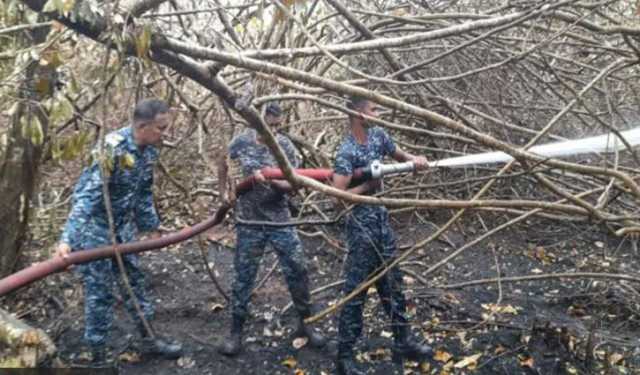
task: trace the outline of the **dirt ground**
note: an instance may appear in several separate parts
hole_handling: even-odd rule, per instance
[[[482,221],[469,219],[460,228],[421,250],[405,266],[405,287],[414,334],[423,338],[437,350],[437,358],[430,362],[408,364],[406,373],[449,374],[640,374],[640,296],[637,285],[603,279],[581,279],[557,278],[513,283],[501,282],[448,290],[441,287],[465,281],[501,277],[567,272],[591,272],[638,275],[639,261],[631,243],[605,235],[597,225],[535,221],[509,229],[472,248],[433,274],[422,276],[428,267],[484,232]],[[120,302],[110,346],[120,357],[120,374],[333,374],[335,370],[331,349],[294,348],[292,335],[293,315],[291,309],[282,312],[290,300],[284,280],[277,270],[254,295],[251,318],[246,329],[244,351],[234,359],[217,354],[216,348],[229,329],[229,311],[226,301],[216,291],[205,269],[199,248],[191,241],[174,247],[141,255],[157,307],[156,330],[183,342],[186,355],[176,361],[138,357],[131,347],[133,329],[129,319]],[[4,307],[34,326],[43,328],[54,338],[60,354],[50,365],[67,366],[81,362],[87,354],[81,340],[83,323],[82,289],[80,280],[72,271],[52,276],[0,301]],[[358,345],[359,359],[370,374],[390,374],[390,328],[375,293],[370,293],[365,312],[365,331]],[[301,236],[308,258],[313,290],[341,279],[344,253],[321,238]],[[401,248],[426,238],[445,217],[405,215],[394,220]],[[228,292],[233,278],[233,248],[228,239],[208,245],[208,262],[212,264],[224,289]],[[317,308],[325,308],[340,297],[340,286],[313,295]],[[335,313],[315,326],[333,340],[336,336],[336,318]],[[263,260],[258,280],[262,280],[276,260],[274,253],[268,253]],[[324,229],[331,237],[340,240],[339,226],[303,230]],[[503,223],[505,219],[496,215],[494,224]]]

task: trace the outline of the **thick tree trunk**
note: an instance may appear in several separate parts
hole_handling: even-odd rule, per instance
[[[19,93],[20,102],[17,109],[11,118],[10,127],[6,147],[0,158],[0,276],[8,275],[14,270],[20,253],[27,237],[27,233],[31,201],[37,186],[40,164],[48,129],[48,119],[38,103],[43,99],[51,95],[55,81],[52,76],[56,73],[49,68],[41,66],[38,61],[32,61],[25,73],[24,80]],[[46,27],[31,31],[30,38],[26,42],[30,44],[43,43],[50,28]],[[41,137],[35,137],[24,132],[22,127],[37,117],[41,131]]]
[[[45,359],[56,353],[57,349],[50,337],[41,329],[35,329],[0,308],[0,347],[2,350],[0,353],[0,368],[10,368],[19,367],[31,368],[35,367]]]

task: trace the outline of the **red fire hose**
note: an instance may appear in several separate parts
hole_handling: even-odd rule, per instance
[[[223,221],[226,214],[231,207],[223,204],[209,219],[195,225],[164,236],[160,238],[107,246],[79,251],[75,251],[69,254],[68,258],[64,259],[57,257],[41,262],[6,277],[0,280],[0,297],[54,273],[61,272],[71,265],[84,263],[103,258],[114,256],[116,247],[121,254],[135,253],[162,248],[185,240],[201,233]],[[321,181],[327,181],[331,178],[333,171],[329,169],[296,169],[295,173]],[[266,179],[283,179],[283,174],[278,168],[263,168],[262,173]],[[240,182],[235,189],[239,194],[250,189],[255,180],[251,177]],[[367,174],[358,169],[354,174],[354,179],[363,178]]]

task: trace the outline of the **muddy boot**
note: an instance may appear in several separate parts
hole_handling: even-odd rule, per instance
[[[395,375],[404,375],[404,361],[405,357],[400,353],[394,350],[392,352],[392,374]]]
[[[114,366],[115,364],[112,358],[109,357],[106,347],[93,347],[91,350],[92,361],[87,364],[87,368],[109,368]]]
[[[218,350],[221,354],[229,356],[233,356],[237,355],[241,351],[242,345],[242,334],[239,332],[231,332],[229,336],[223,343]]]
[[[321,348],[325,346],[327,342],[326,338],[321,334],[314,331],[313,328],[305,324],[303,318],[298,318],[296,326],[295,337],[306,337],[311,347],[316,348]]]
[[[227,338],[218,349],[219,353],[229,356],[235,356],[241,351],[242,347],[242,334],[245,318],[241,316],[233,315],[232,318],[232,325],[231,329],[230,334]]]
[[[182,356],[183,353],[182,344],[163,338],[157,337],[151,338],[147,337],[142,339],[140,346],[140,355],[159,356],[165,359],[176,359]]]
[[[164,338],[157,335],[156,330],[152,327],[150,322],[148,322],[151,333],[153,333],[154,337],[149,336],[149,331],[140,323],[137,324],[137,328],[142,338],[141,342],[139,346],[139,351],[141,355],[154,356],[159,356],[166,359],[177,359],[183,355],[183,349],[180,343],[169,338]]]
[[[353,357],[339,357],[336,362],[336,373],[339,375],[366,375],[366,373],[359,369]]]
[[[413,361],[420,361],[432,358],[434,354],[433,349],[429,345],[421,344],[414,338],[405,336],[402,340],[397,340],[394,345],[392,350],[394,363],[402,363],[405,358]]]

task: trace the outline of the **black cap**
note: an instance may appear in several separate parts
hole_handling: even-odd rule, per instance
[[[272,102],[267,105],[266,108],[265,113],[277,117],[282,115],[282,110],[280,106],[276,103]]]

